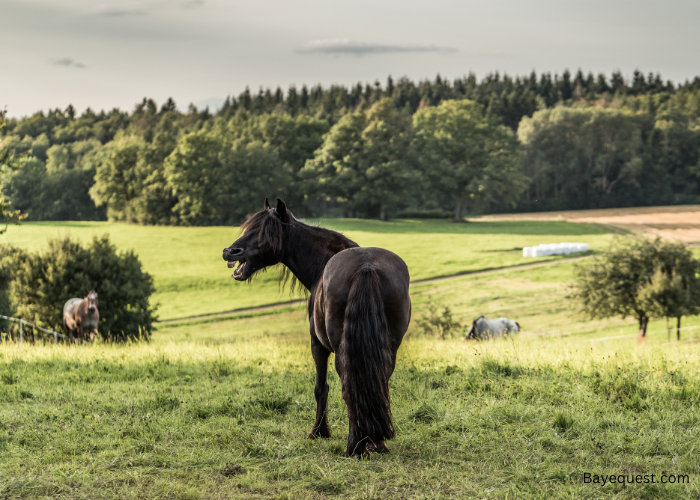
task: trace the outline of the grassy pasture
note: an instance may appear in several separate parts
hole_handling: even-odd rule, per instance
[[[85,241],[95,235],[108,234],[119,249],[133,249],[139,256],[146,270],[154,276],[157,291],[152,300],[160,304],[159,317],[163,320],[227,311],[289,300],[287,295],[278,291],[276,273],[272,271],[257,277],[253,287],[230,279],[231,273],[221,258],[221,250],[236,240],[238,229],[228,227],[172,227],[93,222],[49,222],[43,223],[24,223],[10,228],[0,239],[0,243],[9,243],[35,251],[45,246],[47,239],[67,235]],[[541,260],[554,260],[562,257],[522,258],[522,247],[542,243],[574,240],[589,243],[594,251],[606,246],[612,235],[593,225],[562,222],[532,222],[510,221],[455,224],[440,220],[410,220],[386,222],[340,219],[310,222],[341,231],[363,246],[380,246],[396,252],[406,260],[413,280],[417,280],[477,270],[504,267]]]
[[[541,334],[568,337],[579,341],[612,336],[633,335],[637,330],[636,322],[630,318],[625,320],[619,319],[585,321],[574,314],[571,303],[565,299],[568,283],[572,280],[575,266],[582,263],[563,262],[558,264],[531,269],[503,270],[492,274],[457,277],[439,282],[414,285],[410,288],[413,307],[413,319],[409,329],[409,336],[421,334],[414,321],[426,313],[431,303],[439,308],[449,306],[455,319],[467,327],[477,316],[497,317],[504,316],[517,319],[527,334]],[[228,316],[178,321],[159,325],[159,330],[152,342],[161,343],[188,341],[207,344],[220,344],[268,338],[308,338],[308,321],[303,304],[268,310],[255,311]],[[666,337],[664,320],[655,320],[650,323],[648,330]],[[683,318],[683,326],[700,325],[700,317]],[[682,333],[683,339],[687,339],[691,333],[686,329]],[[696,337],[700,337],[700,327],[691,332]],[[254,281],[250,286],[256,288]]]
[[[308,345],[308,325],[302,308],[294,307],[163,325],[149,345],[26,346],[0,345],[0,455],[0,497],[139,498],[458,498],[480,496],[499,498],[688,498],[700,495],[700,435],[700,343],[667,343],[662,322],[653,322],[648,343],[639,346],[633,337],[597,342],[598,338],[635,332],[634,322],[618,320],[584,323],[576,321],[562,296],[573,269],[572,262],[552,266],[466,277],[411,287],[415,317],[425,313],[429,302],[449,306],[464,323],[478,314],[515,316],[529,331],[562,331],[565,335],[530,336],[480,343],[428,338],[413,327],[401,348],[392,384],[392,405],[399,436],[389,443],[391,454],[362,461],[341,458],[348,425],[337,375],[331,370],[329,408],[332,439],[311,441],[306,438],[314,417],[314,369]],[[585,472],[596,474],[689,474],[690,484],[584,485]]]
[[[1,346],[0,387],[0,497],[7,498],[344,498],[460,498],[480,496],[498,498],[697,498],[700,494],[700,412],[700,344],[662,344],[654,338],[641,347],[629,340],[603,343],[574,343],[569,340],[525,338],[479,343],[411,338],[401,347],[397,369],[392,379],[392,407],[399,436],[388,444],[392,453],[362,461],[341,458],[348,426],[336,373],[330,375],[329,420],[333,438],[309,441],[306,437],[314,420],[313,367],[306,340],[271,338],[216,345],[187,342],[130,346]],[[582,482],[584,473],[641,475],[688,474],[690,484],[593,485]]]
[[[398,436],[388,443],[391,453],[361,461],[341,457],[347,435],[347,418],[336,373],[330,372],[329,417],[331,440],[307,440],[316,408],[313,396],[314,370],[308,343],[308,324],[303,307],[297,306],[161,324],[150,344],[65,346],[0,344],[0,498],[460,498],[700,498],[700,342],[667,343],[663,320],[651,323],[649,340],[640,346],[634,337],[610,338],[637,332],[633,320],[584,321],[576,317],[564,298],[575,264],[564,262],[549,266],[460,277],[411,287],[415,319],[426,313],[430,304],[448,307],[465,326],[478,315],[515,317],[526,331],[515,339],[468,343],[458,338],[438,340],[419,331],[414,322],[402,347],[391,385],[393,410]],[[512,248],[549,241],[585,241],[600,250],[610,238],[593,226],[559,223],[480,223],[460,225],[409,221],[385,223],[341,220],[331,223],[362,244],[392,247],[407,259],[414,279],[522,263],[521,252]],[[193,300],[203,295],[223,310],[237,307],[187,285],[210,272],[212,288],[227,300],[280,300],[273,277],[268,273],[247,286],[233,282],[216,249],[231,243],[236,232],[229,228],[148,228],[115,224],[81,225],[70,233],[82,239],[108,230],[119,248],[135,248],[159,286],[179,276],[184,284],[168,293]],[[584,473],[614,475],[688,474],[690,484],[584,484]],[[9,239],[27,248],[38,248],[58,226],[33,224],[10,229]],[[684,319],[684,325],[700,324],[698,317]]]

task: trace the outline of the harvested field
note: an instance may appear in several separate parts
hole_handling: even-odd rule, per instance
[[[599,224],[627,232],[644,233],[691,243],[700,243],[700,205],[679,206],[626,208],[528,213],[495,215],[485,216],[479,220],[522,220],[545,221],[562,221]]]

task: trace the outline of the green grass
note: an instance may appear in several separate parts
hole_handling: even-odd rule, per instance
[[[341,457],[347,435],[347,420],[336,373],[330,374],[329,421],[333,438],[326,440],[307,440],[313,420],[313,366],[306,340],[271,338],[208,346],[192,342],[127,346],[1,346],[0,351],[0,498],[329,498],[461,498],[481,496],[499,498],[697,498],[700,493],[700,461],[698,454],[700,419],[700,345],[650,342],[642,346],[624,341],[583,344],[555,338],[471,343],[412,337],[403,344],[391,384],[393,412],[398,436],[388,443],[392,453],[360,461]],[[689,474],[690,485],[592,485],[582,483],[584,474]]]
[[[632,335],[637,332],[637,323],[631,318],[587,321],[575,314],[571,303],[564,298],[568,292],[568,284],[573,279],[575,266],[583,263],[563,262],[559,264],[529,269],[510,270],[506,269],[492,274],[458,277],[439,282],[414,285],[410,289],[413,307],[413,318],[408,335],[419,335],[420,331],[416,326],[416,320],[426,313],[430,305],[450,308],[456,320],[462,322],[464,332],[472,320],[482,315],[489,317],[508,317],[516,319],[523,328],[526,335],[574,336],[579,341],[611,336]],[[153,342],[158,343],[189,341],[207,344],[217,344],[267,338],[307,338],[309,329],[305,305],[296,305],[213,318],[188,320],[161,324]],[[648,331],[666,338],[665,324],[664,320],[653,320],[649,326]],[[700,317],[685,317],[682,326],[700,325]],[[700,326],[692,333],[700,338]],[[687,338],[691,333],[684,329],[682,338]]]
[[[314,373],[305,308],[296,306],[160,324],[150,344],[64,346],[0,343],[0,498],[427,498],[700,498],[700,342],[667,342],[664,321],[653,321],[647,342],[638,345],[634,320],[586,321],[575,314],[565,297],[575,264],[564,262],[550,266],[460,277],[411,287],[414,320],[400,349],[390,388],[397,435],[388,445],[392,453],[360,461],[341,457],[347,436],[347,418],[337,374],[331,368],[328,417],[333,437],[327,440],[307,440],[314,419]],[[602,247],[610,236],[584,233],[591,227],[566,224],[519,226],[398,222],[332,221],[359,243],[402,248],[411,269],[449,275],[461,266],[501,267],[521,263],[512,246],[575,239]],[[173,273],[208,268],[208,251],[220,231],[232,240],[233,230],[221,228],[150,228],[99,224],[80,228],[80,238],[109,229],[118,246],[136,248],[148,269],[172,266]],[[463,328],[451,339],[441,341],[420,331],[415,322],[432,306],[449,307],[465,328],[479,314],[516,318],[525,330],[519,337],[488,342],[462,341]],[[687,474],[691,484],[584,484],[584,473],[613,475]],[[453,266],[441,247],[432,253],[450,273],[420,255],[436,241],[478,243],[454,257],[464,259]],[[254,283],[244,290],[224,277],[220,281],[231,296],[238,290],[262,299],[267,292],[276,298],[274,281]],[[187,257],[188,266],[178,272],[177,260],[160,261],[168,230]],[[26,225],[19,245],[37,248],[46,234],[27,236],[42,226]],[[177,292],[192,300],[197,291],[184,286]],[[700,328],[683,332],[683,340],[700,336]],[[211,272],[229,272],[213,259]],[[697,317],[684,319],[684,325],[700,325]],[[557,234],[577,230],[585,234]]]
[[[0,239],[0,243],[9,243],[32,250],[40,250],[45,247],[47,239],[67,235],[85,241],[96,235],[108,233],[119,249],[132,249],[138,254],[146,269],[154,278],[157,291],[152,300],[160,304],[159,316],[162,320],[228,311],[289,300],[287,294],[279,292],[275,272],[269,272],[256,277],[253,287],[230,279],[231,273],[221,258],[221,251],[237,238],[237,228],[221,227],[154,227],[112,223],[86,222],[49,222],[43,223],[24,223],[20,226],[12,226]],[[590,243],[592,250],[602,250],[612,236],[594,225],[559,222],[478,222],[467,224],[456,224],[440,220],[412,220],[385,222],[359,220],[331,219],[311,222],[343,232],[361,245],[387,248],[399,254],[407,263],[413,280],[417,280],[472,271],[510,266],[542,260],[555,260],[562,257],[522,258],[522,247],[550,242],[571,241]]]

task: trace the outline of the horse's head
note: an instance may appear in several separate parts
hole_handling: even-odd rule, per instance
[[[93,314],[97,311],[98,305],[98,293],[94,290],[90,290],[86,298],[88,305],[88,313]]]
[[[242,226],[243,235],[230,246],[223,250],[223,259],[227,261],[229,268],[234,268],[238,262],[232,277],[240,282],[250,279],[255,272],[280,262],[284,255],[285,228],[293,219],[293,215],[288,211],[284,202],[278,198],[276,208],[272,208],[266,197],[264,209],[252,215]]]
[[[468,339],[474,338],[474,334],[475,328],[473,323],[469,328],[466,334],[465,339],[465,340]]]
[[[473,339],[478,337],[479,333],[477,328],[477,324],[480,319],[484,318],[484,316],[481,316],[474,320],[467,331],[465,339]]]

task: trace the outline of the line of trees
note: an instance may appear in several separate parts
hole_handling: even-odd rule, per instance
[[[465,213],[596,208],[622,206],[700,203],[700,77],[677,87],[658,76],[636,72],[630,82],[616,72],[610,77],[579,73],[515,78],[493,74],[478,82],[474,75],[449,81],[438,76],[434,81],[387,80],[386,84],[323,87],[246,91],[236,98],[229,98],[216,114],[192,107],[181,113],[171,98],[159,108],[153,100],[145,99],[130,113],[86,111],[78,117],[72,106],[5,122],[0,150],[25,155],[23,168],[1,173],[3,197],[32,220],[115,220],[151,224],[232,224],[241,221],[263,196],[281,196],[303,216],[345,216],[385,218],[404,215],[450,215],[459,220]]]

